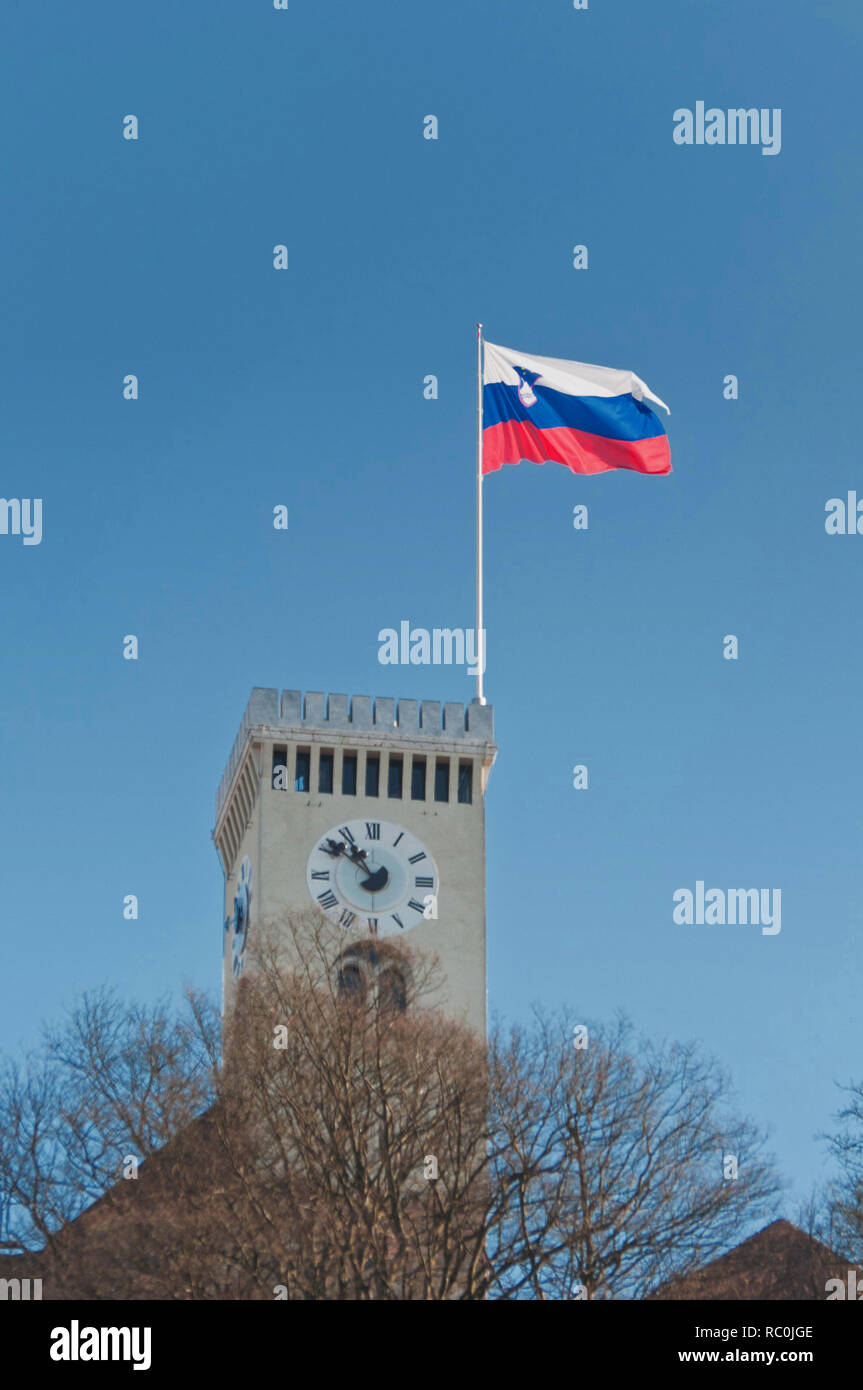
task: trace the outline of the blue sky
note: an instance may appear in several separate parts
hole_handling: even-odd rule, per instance
[[[0,1046],[24,1044],[80,990],[106,981],[149,999],[190,983],[218,986],[222,877],[210,840],[215,790],[252,685],[468,701],[475,689],[462,671],[378,665],[379,628],[473,625],[475,321],[492,340],[527,352],[635,369],[670,406],[673,475],[575,477],[558,466],[508,468],[485,483],[487,680],[501,750],[487,798],[490,1005],[505,1015],[523,1015],[534,999],[606,1018],[622,1007],[649,1034],[698,1039],[731,1070],[741,1107],[770,1128],[775,1155],[800,1194],[823,1172],[822,1131],[838,1105],[834,1082],[863,1075],[859,1030],[863,918],[860,598],[863,537],[825,535],[825,501],[863,486],[859,452],[861,172],[858,99],[863,13],[849,3],[594,0],[580,13],[563,0],[405,3],[206,3],[8,5],[3,20],[2,493],[44,499],[42,545],[0,535],[5,966],[0,984]],[[782,931],[674,926],[671,894],[701,879],[711,886],[781,888]],[[696,104],[782,108],[782,150],[674,145],[673,111]],[[123,921],[123,894],[140,896],[140,921]],[[140,376],[140,400],[121,399],[125,373]],[[590,790],[572,790],[573,764],[588,764]],[[140,661],[122,660],[124,634],[140,637]],[[589,531],[572,531],[574,504],[589,505]],[[722,660],[724,634],[739,636],[739,661]],[[572,245],[588,245],[589,270],[572,269]],[[126,113],[140,117],[139,141],[121,138]],[[289,246],[289,271],[272,269],[274,244]],[[277,503],[290,507],[288,533],[270,524]],[[740,400],[723,400],[725,374],[739,376]],[[421,138],[426,114],[439,117],[439,140]],[[426,374],[439,376],[439,399],[423,399]]]

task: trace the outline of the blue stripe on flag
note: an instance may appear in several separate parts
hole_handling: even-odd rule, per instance
[[[520,399],[517,386],[498,382],[483,385],[483,423],[486,428],[513,420],[527,422],[540,429],[567,427],[582,430],[605,438],[632,441],[662,436],[665,431],[659,419],[645,402],[636,400],[630,393],[612,397],[574,396],[538,385],[531,387],[538,400],[528,408]]]

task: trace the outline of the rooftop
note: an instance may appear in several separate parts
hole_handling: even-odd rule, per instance
[[[216,817],[218,821],[251,730],[256,730],[264,737],[268,731],[281,735],[319,730],[323,732],[392,735],[394,729],[404,737],[487,746],[493,757],[493,707],[473,701],[467,705],[457,702],[421,701],[336,693],[330,694],[284,690],[256,687],[252,691],[217,793]]]

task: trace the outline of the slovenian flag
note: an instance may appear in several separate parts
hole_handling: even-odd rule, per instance
[[[650,474],[671,473],[669,441],[657,415],[644,402],[651,399],[668,412],[668,408],[634,372],[552,358],[532,357],[485,341],[483,373],[483,474],[499,470],[504,464],[557,462],[582,475],[622,468]]]

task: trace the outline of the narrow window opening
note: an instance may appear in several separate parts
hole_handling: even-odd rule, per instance
[[[272,779],[271,784],[274,790],[287,790],[287,746],[274,744],[272,750]]]
[[[294,789],[300,792],[310,792],[310,749],[297,749],[297,756]]]
[[[449,780],[450,772],[448,759],[438,759],[436,763],[435,774],[435,801],[440,802],[448,802],[449,798]]]
[[[380,756],[375,754],[373,755],[369,754],[366,761],[365,790],[366,796],[375,797],[379,796],[380,768]]]
[[[356,795],[357,789],[357,755],[353,753],[346,753],[343,758],[342,773],[342,795]]]
[[[458,798],[459,803],[466,804],[472,804],[472,762],[461,762],[459,765]]]
[[[319,793],[333,793],[333,785],[334,754],[330,752],[321,752],[319,763],[319,776],[318,789]]]
[[[424,801],[426,797],[426,759],[414,757],[412,762],[411,781],[411,799]]]
[[[388,779],[388,797],[398,799],[403,797],[403,758],[391,756],[389,760]]]

